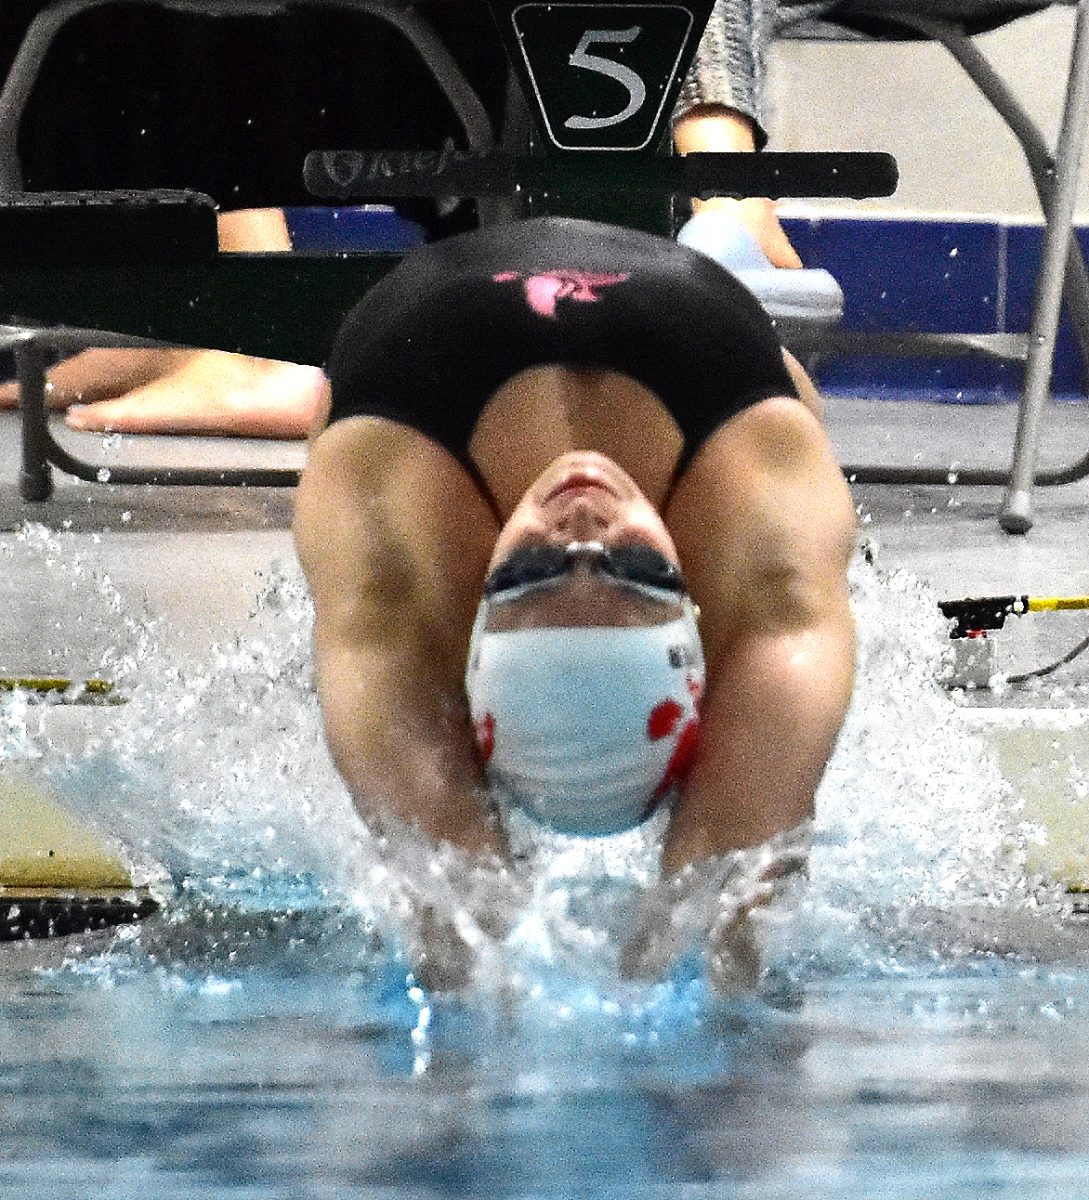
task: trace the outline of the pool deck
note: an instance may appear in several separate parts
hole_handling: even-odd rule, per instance
[[[165,488],[83,483],[55,470],[56,494],[48,503],[28,503],[18,496],[19,415],[0,412],[0,550],[12,547],[19,529],[29,521],[72,536],[128,600],[142,606],[149,616],[165,618],[179,655],[201,657],[208,645],[244,629],[262,573],[293,555],[290,531],[293,494],[289,489]],[[854,486],[865,535],[877,543],[879,564],[886,569],[907,568],[931,584],[940,597],[1014,593],[1057,594],[1089,593],[1089,557],[1085,552],[1089,515],[1089,482],[1036,491],[1036,525],[1027,536],[1008,536],[996,525],[1001,489],[973,487]],[[857,464],[1002,467],[1008,463],[1016,418],[1015,406],[966,406],[832,398],[826,419],[841,462]],[[92,620],[85,625],[78,595],[57,594],[39,557],[16,551],[0,575],[0,602],[8,618],[0,624],[0,675],[92,672],[105,648]],[[104,465],[303,466],[307,449],[300,443],[177,437],[104,437],[70,432],[57,420],[57,436],[81,456]],[[1089,630],[1089,615],[1071,613],[1010,623],[1000,646],[1013,671],[1060,653]],[[1062,403],[1046,413],[1041,466],[1070,462],[1089,450],[1089,405]]]

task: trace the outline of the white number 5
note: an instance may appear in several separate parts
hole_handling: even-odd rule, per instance
[[[625,30],[588,30],[583,36],[577,48],[569,60],[571,66],[596,72],[615,80],[629,91],[629,102],[621,112],[609,117],[594,117],[573,116],[564,123],[567,128],[578,130],[597,130],[621,124],[639,111],[647,100],[647,88],[642,78],[631,68],[598,55],[588,53],[589,48],[596,43],[624,44],[633,42],[642,32],[641,26]]]

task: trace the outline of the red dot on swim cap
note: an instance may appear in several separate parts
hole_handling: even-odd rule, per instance
[[[695,718],[691,718],[681,732],[666,770],[654,794],[654,800],[658,801],[670,791],[673,786],[682,783],[693,765],[699,748],[699,721]]]
[[[652,740],[657,740],[672,735],[684,713],[684,709],[675,699],[667,699],[656,705],[649,715],[647,725],[647,735]]]
[[[474,733],[479,756],[482,765],[487,765],[494,751],[494,743],[495,721],[493,714],[489,712],[482,718],[474,723]]]

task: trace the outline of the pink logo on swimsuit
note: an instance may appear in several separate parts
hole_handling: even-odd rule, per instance
[[[598,302],[602,297],[594,290],[626,282],[630,278],[630,274],[597,274],[574,269],[560,269],[551,272],[528,276],[515,272],[502,272],[493,277],[495,282],[502,283],[523,280],[527,302],[530,307],[542,317],[556,320],[558,299],[568,299],[583,302]]]

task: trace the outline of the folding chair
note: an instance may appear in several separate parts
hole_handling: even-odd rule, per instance
[[[1061,127],[1053,154],[1044,137],[974,41],[974,36],[1052,6],[1039,0],[1016,3],[998,0],[833,0],[794,4],[787,0],[780,10],[781,36],[809,40],[932,40],[944,46],[1012,131],[1022,150],[1045,218],[1045,233],[1029,329],[1019,334],[902,333],[875,335],[840,332],[830,336],[826,345],[835,352],[904,355],[980,355],[1025,363],[1016,439],[1010,472],[970,469],[958,472],[959,483],[1000,485],[1006,488],[999,521],[1008,533],[1025,533],[1032,527],[1032,485],[1060,485],[1089,476],[1089,454],[1067,467],[1035,473],[1040,425],[1050,389],[1061,303],[1065,299],[1083,362],[1089,369],[1089,271],[1073,230],[1073,215],[1089,116],[1089,0],[1078,0]],[[892,469],[862,466],[845,468],[862,483],[948,484],[948,468]]]

